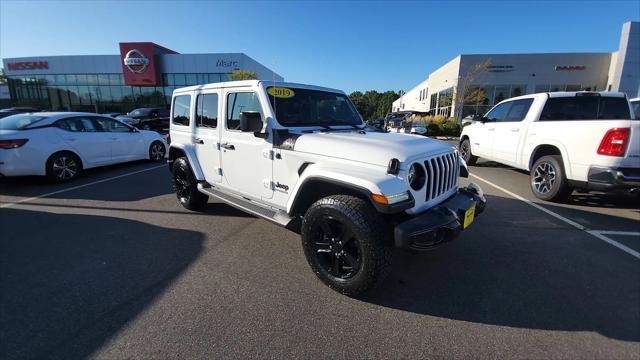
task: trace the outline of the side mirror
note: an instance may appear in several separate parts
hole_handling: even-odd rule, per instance
[[[130,132],[133,133],[137,133],[140,131],[135,127],[130,127]]]
[[[252,132],[256,133],[262,131],[263,125],[261,114],[259,112],[251,111],[247,111],[245,112],[241,112],[240,117],[240,130],[243,132]]]

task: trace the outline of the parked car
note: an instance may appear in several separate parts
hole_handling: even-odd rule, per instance
[[[301,233],[303,249],[312,270],[328,286],[344,294],[355,295],[367,290],[387,272],[393,246],[414,251],[427,251],[457,237],[486,206],[482,191],[476,184],[459,189],[458,178],[469,174],[453,145],[423,137],[368,131],[345,92],[309,85],[252,80],[217,83],[179,89],[173,92],[169,164],[178,201],[187,209],[202,210],[211,196],[249,213]]]
[[[46,176],[53,181],[60,182],[68,181],[75,178],[85,169],[117,163],[145,159],[164,162],[167,146],[163,138],[157,132],[140,130],[109,117],[97,114],[65,112],[43,112],[14,115],[0,119],[0,176],[18,176],[33,175]]]
[[[24,113],[39,112],[40,110],[30,107],[12,107],[8,108],[0,109],[0,118],[3,118],[12,115],[22,113]]]
[[[152,130],[160,132],[166,132],[169,128],[169,110],[161,108],[138,108],[126,114],[126,118],[122,116],[122,120],[140,129],[148,130]]]
[[[119,118],[117,117],[125,115],[124,113],[116,112],[111,112],[109,113],[104,113],[101,115],[105,115],[114,118]]]
[[[526,95],[502,101],[494,107],[480,120],[463,128],[460,141],[460,151],[465,161],[471,165],[480,157],[529,171],[531,188],[535,196],[544,200],[557,201],[568,195],[575,188],[598,190],[622,189],[629,190],[640,187],[640,122],[632,116],[631,107],[624,94],[607,92],[558,92]]]
[[[426,127],[424,123],[420,122],[393,122],[389,128],[388,127],[389,132],[409,134],[426,136],[428,132]]]

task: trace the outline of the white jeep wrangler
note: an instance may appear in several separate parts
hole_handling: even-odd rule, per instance
[[[361,118],[347,96],[342,91],[314,86],[252,80],[216,83],[174,90],[171,111],[169,164],[177,197],[183,206],[192,210],[203,209],[211,196],[251,214],[271,221],[300,233],[306,258],[315,274],[330,287],[344,294],[355,295],[365,291],[384,275],[389,266],[392,246],[415,251],[429,250],[456,237],[484,208],[486,202],[480,188],[473,184],[463,189],[458,189],[458,176],[467,174],[466,166],[452,145],[423,137],[367,131]]]

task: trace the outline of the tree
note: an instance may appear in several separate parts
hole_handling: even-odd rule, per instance
[[[381,118],[391,111],[393,101],[399,98],[399,94],[392,91],[387,91],[383,93],[380,93],[374,90],[370,90],[363,93],[360,91],[356,91],[348,95],[358,111],[367,122],[373,122],[376,118]]]
[[[491,65],[493,59],[489,58],[478,64],[473,64],[468,71],[464,71],[464,75],[459,78],[458,84],[454,96],[456,105],[455,116],[458,120],[461,118],[463,111],[465,105],[476,105],[483,102],[486,97],[486,93],[479,83],[483,75],[487,72]]]
[[[257,79],[257,73],[253,71],[243,70],[237,70],[233,72],[229,75],[230,80],[248,80]]]

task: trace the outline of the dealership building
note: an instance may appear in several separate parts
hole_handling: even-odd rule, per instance
[[[618,91],[626,93],[629,98],[640,96],[640,22],[628,22],[623,25],[618,51],[610,53],[559,53],[459,55],[433,72],[425,79],[394,102],[392,108],[393,112],[404,111],[412,111],[437,115],[463,117],[474,113],[482,114],[504,99],[525,94],[553,91]]]
[[[126,112],[138,107],[168,107],[173,90],[185,86],[226,81],[234,71],[243,70],[255,72],[259,79],[283,81],[282,77],[243,53],[195,54],[181,54],[150,42],[139,42],[135,43],[119,43],[120,55],[41,56],[3,59],[4,72],[8,79],[9,92],[13,106],[32,106],[43,109],[100,112]]]

